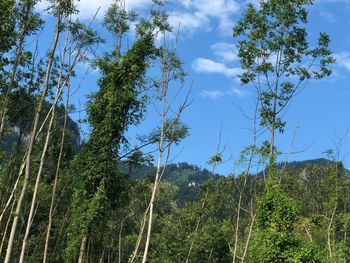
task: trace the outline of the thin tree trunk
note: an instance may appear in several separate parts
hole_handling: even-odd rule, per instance
[[[146,242],[143,256],[142,263],[145,263],[147,260],[147,258],[149,247],[151,235],[152,226],[153,218],[153,212],[156,195],[158,188],[161,170],[161,160],[163,152],[163,129],[164,125],[162,125],[162,129],[160,143],[160,150],[157,163],[157,169],[156,176],[152,192],[152,196],[151,196],[149,213],[148,224],[147,234],[146,238]]]
[[[233,261],[231,262],[235,263],[236,261],[238,245],[239,233],[240,218],[240,214],[241,210],[243,193],[246,187],[248,176],[248,174],[250,170],[251,163],[253,159],[254,154],[253,152],[249,163],[249,167],[247,171],[244,176],[244,183],[242,188],[240,192],[237,207],[237,214],[235,232],[234,246],[233,257]]]
[[[329,224],[328,223],[327,234],[327,242],[329,257],[329,258],[331,261],[333,257],[332,246],[332,227],[336,211],[337,207],[337,202],[336,202],[333,209]]]
[[[128,262],[130,263],[134,263],[136,259],[140,245],[141,243],[144,230],[147,220],[147,215],[149,211],[150,205],[151,204],[149,204],[144,213],[142,221],[140,227],[139,235],[138,236],[134,250]]]
[[[123,218],[121,223],[120,226],[119,234],[118,239],[118,263],[121,263],[121,255],[122,257],[121,253],[122,254],[121,250],[122,244],[122,232],[125,219],[129,216],[127,216]]]
[[[23,239],[22,246],[19,263],[23,263],[24,261],[25,252],[28,239],[33,219],[34,219],[34,210],[37,199],[41,177],[43,170],[45,162],[46,155],[50,140],[51,134],[52,129],[55,117],[55,110],[55,106],[52,112],[46,137],[44,146],[41,157],[39,168],[36,179],[31,205],[26,227],[25,234]],[[56,96],[59,96],[60,92],[58,88]]]
[[[327,242],[329,255],[329,259],[332,260],[333,256],[332,245],[332,234],[333,230],[332,226],[335,218],[338,205],[337,198],[335,201],[335,202],[333,210],[331,216],[329,224],[327,230]],[[337,158],[335,166],[336,185],[336,198],[338,197],[338,158]],[[338,154],[339,156],[339,151]]]
[[[156,174],[152,191],[149,207],[148,227],[147,230],[146,240],[142,262],[143,263],[147,262],[147,258],[149,247],[151,235],[153,219],[153,214],[154,204],[159,183],[161,174],[161,165],[163,154],[164,149],[163,148],[164,132],[165,126],[166,104],[166,99],[168,84],[169,79],[166,76],[168,72],[168,68],[165,68],[165,64],[163,64],[162,75],[162,101],[161,124],[160,136],[159,147],[159,151],[157,163],[157,167]]]
[[[14,81],[22,55],[25,42],[25,38],[28,28],[31,24],[32,23],[32,19],[30,17],[22,27],[20,32],[18,36],[18,43],[15,54],[15,59],[12,70],[9,83],[6,88],[5,92],[5,96],[3,105],[2,110],[0,114],[0,141],[2,140],[3,136],[6,118],[7,112],[8,110],[9,96],[14,85],[15,81]],[[34,1],[28,5],[26,9],[27,15],[31,12],[38,1]]]
[[[12,250],[18,222],[19,216],[21,212],[22,206],[27,189],[29,181],[30,175],[30,169],[31,157],[34,146],[34,144],[37,128],[38,128],[40,115],[43,108],[44,103],[45,99],[49,86],[49,79],[53,62],[54,56],[58,41],[59,37],[60,29],[59,25],[60,23],[60,14],[58,12],[56,22],[56,29],[54,43],[50,53],[45,77],[44,86],[34,118],[34,122],[29,142],[26,160],[25,169],[25,173],[24,180],[22,188],[21,193],[18,200],[12,225],[8,244],[4,263],[9,263],[11,258]]]
[[[237,251],[239,235],[239,231],[240,215],[241,206],[242,196],[243,188],[240,193],[237,208],[237,215],[236,222],[235,233],[234,246],[233,257],[233,261],[231,262],[235,263],[236,261]]]
[[[87,235],[85,234],[81,242],[80,250],[79,254],[78,263],[83,263],[85,259],[86,252]]]
[[[244,174],[244,181],[243,186],[240,192],[239,197],[237,208],[237,214],[235,231],[234,246],[233,257],[233,261],[231,262],[235,263],[236,261],[238,245],[239,233],[240,218],[241,206],[243,194],[247,184],[248,177],[250,173],[251,167],[256,154],[256,148],[255,150],[256,145],[257,135],[257,118],[259,102],[258,99],[255,106],[254,120],[253,125],[253,149],[249,159],[248,165],[246,170]],[[250,235],[251,233],[249,231],[249,237],[248,241],[250,239]],[[254,221],[255,220],[252,220],[252,225]]]
[[[5,121],[8,109],[9,97],[14,84],[14,80],[17,72],[19,61],[20,63],[20,58],[22,55],[24,43],[24,39],[28,24],[25,24],[22,28],[20,33],[19,36],[18,45],[15,54],[15,60],[13,65],[12,72],[10,78],[9,83],[6,88],[5,92],[5,96],[3,105],[2,110],[0,114],[0,121],[1,119],[0,128],[0,142],[2,139],[5,125]]]
[[[18,184],[21,176],[25,167],[25,160],[26,156],[25,154],[24,159],[20,168],[18,176],[14,186],[11,192],[10,197],[9,196],[7,203],[6,201],[5,207],[4,207],[0,216],[0,224],[14,196],[17,189]]]
[[[170,81],[173,77],[172,72],[173,67],[172,63],[173,55],[176,51],[176,47],[172,50],[174,51],[169,53],[165,47],[164,49],[163,56],[161,56],[162,73],[161,84],[161,96],[162,106],[160,115],[161,119],[160,137],[158,147],[159,152],[158,156],[157,165],[157,169],[153,187],[151,197],[149,204],[148,223],[147,233],[145,246],[142,261],[142,263],[145,263],[147,260],[151,236],[153,219],[154,208],[154,204],[156,199],[158,189],[168,161],[170,154],[170,149],[173,142],[176,130],[176,127],[182,112],[188,105],[188,98],[190,93],[188,93],[184,101],[180,106],[178,111],[176,117],[168,127],[166,127],[166,120],[167,114],[171,108],[167,101],[168,87]],[[172,129],[172,133],[167,144],[164,146],[165,138],[165,134],[168,130]],[[163,169],[162,169],[161,165],[165,148],[167,151],[166,156]],[[134,258],[137,254],[137,250],[134,256]]]
[[[277,94],[276,94],[274,95],[273,104],[273,114],[271,128],[271,132],[270,149],[270,157],[273,158],[275,153],[274,152],[275,138],[276,120],[277,101]],[[276,92],[277,93],[277,89]]]
[[[162,172],[161,164],[163,156],[164,150],[165,121],[167,110],[167,93],[169,81],[170,81],[169,76],[169,69],[167,66],[167,59],[166,55],[168,54],[164,50],[164,55],[162,63],[163,63],[162,74],[162,103],[161,122],[160,135],[158,160],[157,161],[157,167],[156,174],[153,187],[152,189],[152,193],[149,205],[149,210],[148,225],[144,252],[142,260],[142,263],[145,263],[147,260],[152,229],[154,204],[156,197],[162,174],[163,174],[165,167],[164,167]],[[169,151],[168,154],[169,157]]]
[[[62,220],[61,221],[61,227],[60,225],[56,240],[55,245],[53,247],[53,254],[55,254],[58,246],[59,245],[59,241],[61,238],[63,234],[64,227],[66,223],[69,219],[68,220],[68,215],[70,212],[70,208],[68,207],[64,216]],[[55,209],[54,210],[55,212]]]
[[[236,261],[238,245],[239,234],[240,218],[240,214],[242,207],[242,199],[244,191],[246,187],[248,176],[250,169],[251,164],[254,156],[254,154],[253,152],[249,162],[249,166],[244,176],[244,183],[242,188],[240,192],[237,207],[237,214],[235,232],[234,246],[233,257],[233,261],[231,262],[235,263]]]
[[[6,181],[7,184],[0,188],[0,199],[1,209],[6,210],[8,205],[8,201],[11,197],[11,193],[15,192],[14,191],[13,188],[17,187],[16,183],[18,179],[18,174],[17,169],[18,165],[22,170],[21,174],[23,171],[22,166],[24,162],[25,158],[25,154],[22,159],[22,163],[18,164],[18,158],[20,156],[21,152],[20,148],[22,143],[23,135],[21,131],[19,131],[19,133],[15,147],[11,157],[12,159],[10,163],[7,167],[3,174],[5,177],[5,174],[8,178]],[[17,179],[13,186],[12,184],[14,177],[14,175],[17,171]],[[6,198],[8,200],[5,202]],[[0,219],[0,224],[1,222],[1,217]]]
[[[201,219],[201,217],[199,217],[196,224],[194,235],[191,242],[188,253],[186,259],[185,263],[188,263],[191,255],[194,244],[198,231]],[[204,209],[204,208],[208,194],[208,191],[207,191],[203,201],[202,204],[202,209]]]
[[[43,259],[43,263],[47,263],[48,247],[50,236],[52,223],[54,207],[55,199],[57,188],[58,180],[60,169],[61,161],[63,156],[63,152],[65,137],[67,123],[68,111],[67,105],[69,100],[69,90],[67,96],[66,110],[64,119],[64,123],[62,133],[60,149],[59,155],[56,168],[54,183],[52,191],[51,201],[50,204],[48,220],[48,225],[46,235],[44,253]]]
[[[55,198],[60,170],[61,163],[63,155],[64,146],[66,130],[68,117],[68,111],[70,96],[70,81],[68,81],[67,89],[66,102],[65,108],[64,121],[60,145],[60,149],[56,167],[54,183],[52,191],[51,199],[48,218],[48,223],[45,241],[44,253],[43,258],[43,263],[47,263],[48,250],[51,230],[53,214],[54,208]],[[65,57],[66,49],[67,51],[66,46],[68,45],[65,45],[64,51],[62,57],[62,65]],[[70,72],[67,74],[69,74],[68,78],[70,78]],[[67,33],[66,42],[67,44],[67,39],[68,35]],[[64,88],[63,86],[62,89]]]
[[[271,132],[270,151],[270,158],[274,158],[275,152],[274,153],[275,139],[276,119],[277,112],[278,96],[279,81],[281,76],[280,75],[280,71],[282,55],[282,49],[278,51],[278,52],[276,60],[276,75],[275,86],[273,96],[273,108],[272,115]]]
[[[100,258],[99,263],[103,263],[104,256],[105,250],[103,250]]]
[[[307,227],[308,226],[304,226],[304,228],[308,237],[311,242],[313,242],[313,239],[311,234]]]
[[[253,228],[255,220],[256,215],[254,215],[256,214],[252,215],[251,223],[249,229],[249,231],[245,246],[243,254],[241,259],[241,263],[244,263],[244,261],[246,257],[248,250],[250,241]]]
[[[14,209],[15,201],[15,199],[12,204],[12,206],[10,212],[5,228],[4,232],[1,234],[3,235],[0,248],[0,258],[1,258],[3,247],[4,246],[7,235],[8,228],[11,221],[13,209]]]
[[[207,262],[208,263],[210,262],[214,249],[211,249],[210,252]]]
[[[293,135],[290,146],[289,145],[288,153],[285,160],[282,170],[280,173],[279,183],[281,186],[282,180],[282,179],[284,176],[285,171],[288,163],[288,159],[290,155],[291,155],[295,140],[297,131],[299,127],[299,123],[297,123],[293,133]]]

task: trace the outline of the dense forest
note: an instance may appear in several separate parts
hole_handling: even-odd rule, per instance
[[[0,262],[105,263],[121,262],[188,263],[192,262],[303,263],[350,263],[350,173],[339,159],[340,138],[334,150],[327,150],[327,158],[295,162],[282,161],[275,137],[282,136],[286,123],[283,112],[310,80],[316,81],[332,76],[331,67],[335,60],[329,47],[330,37],[321,31],[316,43],[310,43],[306,27],[312,0],[263,0],[259,5],[248,4],[232,31],[232,45],[236,45],[241,66],[240,82],[254,87],[256,99],[255,113],[251,121],[254,128],[251,143],[234,159],[239,172],[224,176],[217,173],[217,167],[227,161],[224,155],[225,147],[220,140],[204,168],[184,162],[177,163],[172,153],[190,133],[191,123],[182,123],[183,112],[190,111],[193,98],[177,49],[180,30],[169,25],[165,1],[155,0],[147,14],[139,15],[125,8],[125,0],[115,0],[106,13],[103,20],[80,21],[74,0],[50,0],[46,10],[38,10],[38,0],[0,0]],[[88,85],[77,69],[87,65],[98,71],[98,90],[89,94],[87,104],[81,110],[72,98],[78,89]],[[149,106],[153,105],[158,126],[150,133],[130,137],[129,127],[142,125]],[[111,50],[98,52],[99,44],[107,42]],[[96,24],[111,36],[105,39],[96,28]],[[261,141],[258,136],[262,129],[268,134],[267,140]],[[71,113],[83,111],[81,119],[73,118]]]

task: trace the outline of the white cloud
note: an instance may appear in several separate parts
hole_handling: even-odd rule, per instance
[[[211,50],[212,49],[214,54],[223,61],[226,62],[233,62],[238,60],[238,56],[237,55],[238,51],[236,47],[232,44],[219,42],[211,46]]]
[[[194,14],[189,13],[177,12],[171,12],[170,11],[168,19],[169,23],[173,28],[176,32],[179,25],[180,27],[180,32],[187,32],[192,33],[199,29],[205,28],[210,31],[210,25],[209,27],[210,22],[209,18],[203,14],[199,12],[195,12]]]
[[[331,13],[327,11],[323,11],[318,14],[324,19],[331,23],[333,23],[337,22],[337,18]]]
[[[256,8],[260,7],[260,0],[246,0],[245,2],[246,6],[248,4],[253,4]]]
[[[142,9],[146,8],[152,5],[152,0],[126,0],[125,2],[126,8],[127,10]],[[84,1],[91,2],[91,0],[86,0]]]
[[[181,4],[190,14],[195,13],[200,14],[201,17],[207,17],[201,21],[209,20],[213,18],[217,19],[219,22],[219,27],[220,31],[226,34],[231,34],[234,23],[232,20],[232,15],[236,14],[240,9],[240,5],[234,0],[182,0]],[[205,28],[207,24],[202,22],[201,28]]]
[[[334,57],[336,58],[336,65],[340,67],[342,67],[350,71],[350,53],[348,52],[343,52],[335,54],[334,53]]]
[[[99,13],[98,11],[97,18],[99,19],[103,18],[107,10],[114,1],[112,0],[81,0],[79,1],[75,1],[78,10],[80,11],[78,16],[82,19],[91,19],[95,14],[99,7],[100,8]],[[149,7],[152,3],[152,0],[126,0],[125,5],[126,10],[130,10],[141,9]],[[42,10],[48,7],[49,3],[47,0],[41,0],[37,5],[38,10]]]
[[[198,94],[204,98],[208,98],[214,100],[218,99],[222,97],[226,94],[240,98],[243,98],[251,95],[248,91],[241,89],[237,88],[233,88],[225,92],[221,92],[223,91],[217,89],[209,90],[204,90]]]
[[[237,98],[241,98],[249,96],[250,94],[249,92],[238,88],[233,88],[227,92],[229,95],[233,95],[239,97]]]
[[[212,20],[215,19],[219,22],[219,28],[221,32],[229,33],[231,36],[233,24],[232,16],[240,11],[240,5],[234,0],[184,0],[180,1],[176,0],[170,0],[169,8],[173,8],[174,11],[168,10],[169,14],[169,22],[174,28],[178,27],[179,22],[181,22],[181,30],[192,33],[198,30],[210,30]],[[100,9],[97,16],[98,19],[102,19],[108,8],[115,0],[81,0],[79,1],[75,0],[75,3],[80,11],[79,18],[84,19],[91,19],[95,14],[99,7]],[[140,10],[150,8],[152,4],[152,0],[125,0],[126,10]],[[43,0],[38,3],[37,8],[41,10],[45,9],[48,5],[48,0]]]
[[[240,7],[240,6],[236,1],[232,0],[214,0],[216,1],[210,0],[184,0],[181,4],[187,8],[194,8],[205,14],[212,16],[216,16],[218,17],[221,15],[226,14],[224,15],[235,13],[239,11]]]
[[[234,62],[238,60],[237,51],[236,47],[234,45],[227,43],[220,42],[211,46],[212,51],[219,61],[215,61],[211,59],[203,58],[198,58],[193,61],[191,65],[193,70],[196,72],[203,73],[221,74],[229,78],[236,80],[238,80],[238,76],[242,73],[242,69],[238,67],[231,67],[226,64],[229,63]]]
[[[207,98],[215,100],[223,96],[224,95],[221,91],[217,90],[206,90],[202,91],[199,95],[204,98]]]
[[[230,78],[237,78],[239,74],[243,71],[239,68],[232,68],[227,66],[223,63],[213,61],[213,60],[202,58],[198,58],[194,61],[193,61],[191,65],[194,71],[201,73],[211,73],[222,74]]]

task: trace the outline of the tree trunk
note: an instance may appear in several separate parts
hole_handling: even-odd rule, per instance
[[[332,244],[332,227],[335,216],[336,211],[337,207],[337,202],[336,202],[333,209],[329,224],[328,223],[327,234],[327,244],[328,250],[329,258],[331,261],[333,257]]]
[[[143,256],[142,263],[146,263],[149,248],[153,219],[153,214],[154,204],[160,180],[161,172],[161,165],[163,154],[164,148],[163,143],[165,131],[165,125],[166,105],[166,101],[168,82],[170,80],[165,77],[167,73],[167,68],[163,68],[162,72],[163,76],[162,87],[162,105],[161,122],[161,126],[159,146],[159,151],[157,163],[157,169],[153,187],[152,192],[151,199],[149,205],[148,229],[147,230],[146,242]],[[165,63],[163,66],[165,67]]]
[[[127,261],[130,263],[134,263],[136,259],[140,245],[141,243],[144,230],[147,220],[147,215],[149,211],[150,205],[151,204],[149,204],[144,213],[140,227],[140,230],[138,236],[133,253],[131,255],[129,260]]]
[[[245,246],[243,254],[241,259],[241,263],[244,263],[248,250],[250,241],[253,228],[255,220],[256,215],[254,213],[252,216],[251,223],[249,229],[249,231]]]
[[[56,168],[54,183],[52,191],[52,193],[50,205],[48,219],[48,225],[46,235],[44,253],[43,259],[43,263],[47,263],[48,248],[49,242],[52,223],[53,212],[54,208],[55,197],[56,193],[59,174],[60,170],[61,162],[63,156],[63,152],[65,137],[67,123],[68,115],[69,98],[70,94],[69,90],[69,86],[68,85],[68,89],[66,101],[66,108],[64,117],[64,121],[61,140],[60,145],[60,150]]]
[[[17,72],[19,62],[22,55],[24,43],[25,34],[27,29],[27,24],[25,24],[22,28],[20,34],[19,33],[18,45],[16,49],[15,55],[15,59],[12,70],[9,83],[6,88],[5,92],[5,96],[3,105],[2,110],[0,114],[0,121],[1,119],[0,128],[0,142],[2,139],[5,125],[5,121],[8,109],[9,97],[14,84],[14,80]]]
[[[5,207],[4,207],[0,216],[0,224],[11,202],[14,197],[19,181],[25,167],[25,162],[26,156],[25,154],[24,159],[20,168],[18,176],[10,195],[7,202],[6,201]]]
[[[27,222],[25,233],[22,244],[22,246],[19,263],[23,263],[24,261],[25,252],[28,239],[32,223],[34,216],[34,210],[38,194],[41,177],[43,170],[45,162],[46,155],[49,144],[50,138],[55,116],[55,110],[55,106],[52,112],[46,137],[44,146],[41,157],[39,168],[36,179],[30,210],[28,217]],[[55,96],[59,96],[59,90],[57,90],[57,95]]]
[[[45,98],[49,87],[49,79],[53,62],[54,56],[56,49],[59,37],[60,27],[59,28],[60,20],[60,13],[58,13],[56,20],[56,27],[54,43],[50,53],[50,57],[49,58],[45,77],[44,86],[34,118],[34,122],[29,142],[26,159],[24,180],[21,192],[18,200],[12,225],[8,244],[4,263],[9,263],[11,258],[12,250],[18,222],[19,216],[21,212],[23,202],[27,189],[29,181],[30,175],[30,165],[31,161],[32,153],[34,146],[37,128],[38,128],[40,115],[44,104]]]
[[[3,247],[4,246],[7,235],[8,228],[11,221],[13,209],[14,209],[15,201],[14,199],[10,212],[5,228],[4,232],[1,234],[3,235],[0,248],[0,258],[1,258]]]
[[[78,263],[84,263],[85,259],[87,243],[87,235],[85,234],[81,242],[80,250],[79,254]]]
[[[152,196],[151,196],[149,213],[148,224],[146,240],[146,242],[143,256],[142,263],[145,263],[147,260],[147,258],[149,247],[150,242],[151,234],[153,219],[153,214],[154,204],[159,183],[161,171],[161,160],[163,151],[162,146],[163,139],[162,138],[163,135],[161,135],[160,150],[160,151],[157,164],[157,169],[156,176],[154,184],[152,191]],[[162,129],[163,131],[163,127],[162,125]]]
[[[271,131],[270,148],[270,157],[273,158],[274,158],[274,154],[275,138],[276,120],[277,101],[277,88],[276,88],[273,101],[273,114],[271,126]]]

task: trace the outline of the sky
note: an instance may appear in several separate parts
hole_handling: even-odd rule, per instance
[[[218,167],[216,172],[223,174],[237,173],[241,168],[234,164],[243,149],[254,141],[251,131],[253,125],[252,118],[256,97],[253,88],[248,85],[242,87],[238,77],[241,72],[235,41],[232,36],[232,28],[241,17],[247,3],[247,0],[170,0],[166,9],[169,15],[169,22],[176,28],[180,24],[179,40],[177,46],[178,56],[182,59],[187,76],[185,85],[192,87],[191,97],[193,101],[183,114],[182,121],[190,127],[189,136],[177,147],[173,149],[174,162],[187,162],[205,168],[209,168],[207,161],[216,153],[219,142],[226,162]],[[320,31],[328,33],[331,39],[330,47],[337,61],[333,68],[333,75],[323,80],[308,82],[305,88],[292,102],[283,114],[283,118],[287,123],[283,134],[278,134],[276,144],[282,154],[279,160],[302,160],[326,157],[324,152],[329,149],[338,149],[340,159],[349,167],[350,163],[350,87],[350,0],[317,0],[309,9],[309,21],[306,26],[312,46]],[[103,15],[112,1],[108,0],[81,0],[78,5],[80,19],[88,21],[100,6],[96,23],[102,22]],[[84,88],[79,90],[73,99],[78,108],[83,108],[86,101],[86,95],[97,89],[98,72],[90,69],[82,85]],[[131,141],[135,134],[146,134],[159,124],[159,118],[154,112],[154,106],[150,105],[144,121],[140,126],[131,128],[128,134]],[[126,0],[126,9],[143,13],[151,7],[151,0]],[[99,46],[101,53],[111,47],[107,44]],[[268,138],[268,133],[259,138],[260,142]],[[100,34],[104,36],[102,28],[96,25],[96,29],[101,29]],[[80,66],[81,75],[85,71],[84,66]],[[259,1],[251,0],[254,5]],[[77,119],[79,115],[71,116]],[[42,2],[40,8],[46,4]]]

